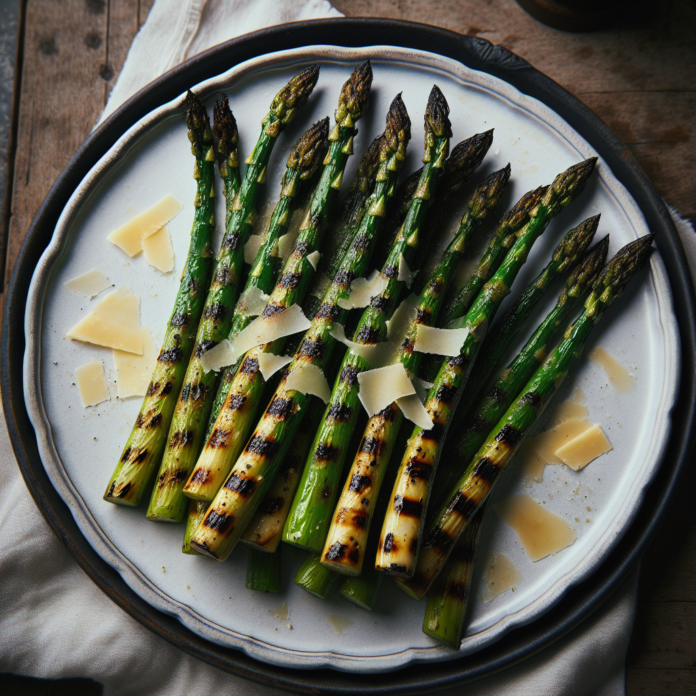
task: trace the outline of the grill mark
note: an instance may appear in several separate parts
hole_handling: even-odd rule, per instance
[[[179,431],[175,432],[173,436],[169,442],[169,448],[172,449],[180,447],[184,447],[194,442],[195,436],[195,432],[192,430],[188,430],[186,431]]]
[[[490,398],[494,399],[496,402],[501,403],[505,402],[507,399],[507,393],[505,390],[498,387],[493,387],[489,394]]]
[[[244,405],[248,397],[241,395],[236,394],[231,396],[228,408],[231,410],[240,410]]]
[[[257,485],[253,479],[239,477],[238,475],[233,473],[228,479],[224,486],[228,490],[236,492],[245,498],[249,498],[253,493]]]
[[[446,595],[453,598],[463,601],[467,598],[468,594],[468,590],[469,586],[465,583],[453,581],[454,582],[447,583],[446,590]]]
[[[397,411],[395,409],[399,407],[392,407],[391,405],[376,414],[386,422],[393,422],[396,416]]]
[[[477,464],[473,474],[480,479],[491,485],[495,482],[500,472],[499,467],[488,458],[482,458]]]
[[[222,322],[226,318],[227,314],[227,308],[224,304],[216,302],[206,308],[204,314],[204,318],[211,319],[216,322]]]
[[[132,486],[132,483],[128,483],[119,490],[118,493],[114,493],[116,483],[114,482],[111,487],[108,495],[109,497],[124,498],[126,497]]]
[[[178,312],[180,313],[174,313],[171,318],[170,321],[171,326],[175,327],[179,327],[187,325],[189,321],[189,317],[188,313]]]
[[[268,318],[276,315],[286,310],[285,306],[274,304],[267,304],[263,311],[261,316],[264,318]]]
[[[176,469],[178,470],[163,472],[158,478],[158,488],[161,489],[168,485],[175,486],[187,480],[188,476],[188,473],[186,469]]]
[[[371,477],[362,475],[356,473],[352,476],[349,487],[349,490],[359,493],[362,492],[364,488],[371,486],[372,481]]]
[[[128,447],[123,453],[121,458],[121,462],[125,462],[129,460],[128,459],[131,453],[131,447]]]
[[[460,354],[456,356],[449,359],[448,364],[450,367],[457,368],[464,368],[468,364],[469,360],[467,356]]]
[[[354,367],[349,365],[342,370],[339,378],[340,382],[344,382],[350,384],[348,385],[353,385],[357,384],[357,369]]]
[[[477,507],[476,502],[466,497],[465,495],[458,491],[455,495],[454,500],[448,507],[453,511],[468,519],[473,515]]]
[[[345,554],[347,547],[348,546],[339,542],[335,542],[330,548],[326,555],[328,561],[336,561],[341,559]]]
[[[222,246],[229,249],[234,250],[238,247],[240,240],[240,235],[237,233],[233,233],[225,236],[223,241]]]
[[[447,534],[438,527],[429,534],[427,538],[427,545],[432,548],[437,550],[442,553],[446,553],[452,541],[448,534]]]
[[[423,504],[419,501],[412,500],[397,494],[394,499],[394,508],[395,512],[411,517],[421,518],[423,510]]]
[[[218,513],[213,510],[206,517],[203,524],[210,529],[218,531],[222,534],[225,534],[232,526],[234,522],[234,516],[224,513]]]
[[[162,394],[160,395],[166,395],[170,393],[172,391],[173,387],[173,383],[171,382],[166,382],[160,393]]]
[[[196,347],[194,353],[195,357],[200,358],[205,352],[214,347],[219,343],[213,340],[202,340]]]
[[[540,398],[537,394],[532,392],[528,392],[521,398],[524,402],[532,406],[535,411],[538,411],[542,404],[542,400]]]
[[[325,319],[329,320],[334,318],[339,315],[340,311],[339,307],[333,304],[329,303],[323,303],[320,307],[316,315],[319,318]]]
[[[368,454],[376,454],[376,456],[380,456],[383,443],[381,439],[368,436],[365,436],[361,442],[359,451]]]
[[[360,251],[364,251],[370,245],[371,239],[369,235],[362,234],[355,237],[353,241],[352,246],[355,250]]]
[[[391,563],[389,567],[392,571],[398,574],[405,574],[407,573],[407,569],[405,565],[401,564],[393,563]]]
[[[419,324],[430,324],[431,316],[432,313],[430,309],[425,308],[423,309],[417,309],[416,314],[416,322]]]
[[[427,439],[434,442],[439,442],[442,438],[444,434],[445,429],[443,424],[439,423],[434,423],[432,428],[428,430],[424,430],[421,434],[421,438]]]
[[[367,514],[360,511],[357,511],[352,518],[352,522],[353,526],[357,529],[366,529],[369,517]]]
[[[388,553],[392,551],[392,549],[396,550],[394,544],[394,540],[393,533],[389,532],[384,538],[383,545],[383,550]]]
[[[495,437],[495,440],[506,444],[511,448],[515,447],[522,437],[522,432],[510,424],[506,424]]]
[[[248,357],[244,359],[239,371],[243,374],[247,374],[251,376],[255,375],[259,371],[259,367],[258,358]]]
[[[380,294],[372,297],[370,302],[370,306],[384,312],[388,308],[390,299]]]
[[[262,436],[258,436],[254,435],[250,440],[246,447],[246,451],[265,457],[270,457],[274,453],[277,444],[275,441],[266,439]]]
[[[189,401],[188,400],[190,396],[191,386],[190,382],[184,386],[180,395],[180,401],[183,402]]]
[[[354,342],[371,345],[377,343],[377,339],[379,338],[379,331],[375,327],[366,324],[360,328]]]
[[[426,482],[430,480],[432,473],[432,467],[426,463],[418,460],[417,458],[411,458],[405,468],[409,478],[413,480],[418,479]]]
[[[210,477],[210,473],[207,469],[199,468],[194,473],[191,479],[191,483],[205,484]]]
[[[224,286],[228,284],[230,270],[228,266],[224,266],[218,270],[215,276],[214,282],[219,285],[223,285]]]
[[[190,398],[194,401],[204,400],[209,389],[205,385],[199,383],[191,385]]]
[[[266,516],[271,516],[278,512],[283,506],[285,501],[283,497],[278,496],[273,498],[265,499],[262,503],[259,508],[262,514]]]
[[[325,345],[321,340],[315,341],[309,338],[305,338],[302,342],[299,349],[299,354],[307,357],[313,360],[319,360],[324,352]]]
[[[143,449],[134,457],[132,461],[137,464],[143,463],[148,456],[148,451],[145,447],[145,449]]]
[[[437,390],[436,397],[438,401],[449,404],[453,402],[456,396],[457,389],[451,386],[443,385]]]
[[[162,413],[157,413],[148,420],[146,420],[139,415],[136,424],[140,429],[150,429],[155,428],[161,424],[162,420]]]
[[[381,274],[383,277],[390,279],[396,278],[398,275],[398,267],[395,265],[385,265]]]
[[[208,447],[214,448],[223,447],[227,445],[229,437],[230,437],[232,431],[219,428],[215,428],[211,434],[208,443]]]
[[[283,274],[280,279],[278,283],[279,287],[284,288],[295,288],[300,282],[302,277],[302,273],[292,273],[288,272]]]
[[[309,250],[309,244],[305,241],[297,241],[293,250],[293,252],[298,254],[304,257]]]
[[[344,289],[349,287],[352,281],[355,277],[355,275],[352,271],[348,270],[339,270],[336,274],[333,282],[339,285]]]
[[[349,422],[353,409],[348,405],[335,404],[331,404],[330,408],[327,416],[337,422]]]
[[[173,347],[165,351],[162,351],[158,357],[158,362],[173,364],[181,361],[183,355],[181,349],[177,347]]]
[[[442,290],[443,286],[443,282],[441,278],[438,278],[432,281],[431,281],[428,288],[430,292],[434,294],[439,295]]]
[[[275,396],[272,401],[267,410],[267,414],[275,416],[281,420],[284,420],[288,418],[292,411],[293,399],[285,399]]]
[[[317,459],[323,461],[335,461],[338,457],[339,453],[339,449],[333,446],[320,443],[315,450],[315,454]]]

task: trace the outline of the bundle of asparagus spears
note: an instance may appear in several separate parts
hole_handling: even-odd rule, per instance
[[[556,215],[579,198],[595,166],[595,157],[568,168],[549,185],[526,193],[502,218],[475,269],[459,288],[454,287],[455,271],[498,208],[511,174],[510,165],[479,181],[465,202],[464,213],[450,242],[428,272],[420,267],[492,144],[493,130],[472,136],[452,148],[448,101],[435,85],[425,106],[423,167],[399,184],[412,126],[400,94],[391,102],[383,133],[367,147],[341,210],[339,204],[347,162],[354,151],[358,122],[368,107],[372,70],[369,61],[357,67],[340,90],[332,128],[327,117],[311,126],[291,148],[278,199],[251,268],[244,265],[244,249],[254,228],[262,187],[275,144],[309,99],[320,74],[318,65],[299,72],[274,98],[241,177],[237,125],[224,94],[216,101],[212,129],[204,106],[190,91],[185,100],[197,188],[191,241],[182,280],[148,392],[103,498],[111,503],[135,506],[151,486],[148,520],[186,523],[183,551],[225,560],[239,542],[249,546],[247,588],[268,591],[279,590],[281,540],[310,552],[295,581],[320,598],[342,577],[340,594],[361,607],[372,610],[383,578],[389,574],[413,598],[429,594],[424,631],[446,644],[459,647],[483,513],[491,490],[563,381],[594,326],[650,256],[652,236],[628,244],[607,263],[608,237],[591,246],[600,220],[597,214],[569,231],[550,256],[550,260],[497,324],[493,319],[536,243]],[[305,334],[277,333],[232,356],[222,371],[206,370],[206,355],[229,339],[231,345],[253,321],[271,323],[300,309]],[[414,391],[363,415],[365,380],[376,369],[394,369],[409,379]],[[558,301],[508,367],[498,372],[505,350],[558,277],[566,277]],[[215,259],[211,247],[215,224],[212,195],[216,163],[226,199],[225,231]],[[291,251],[282,264],[277,249],[295,212],[305,215]],[[428,357],[417,346],[428,330],[457,343]],[[375,265],[368,302],[355,303],[356,287]],[[548,344],[561,329],[564,336],[545,359]],[[287,365],[275,377],[268,365]]]

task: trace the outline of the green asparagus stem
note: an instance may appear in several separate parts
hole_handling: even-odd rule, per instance
[[[331,519],[331,527],[323,545],[322,562],[339,572],[357,575],[361,572],[375,505],[391,453],[403,419],[402,412],[394,402],[386,409],[371,417],[363,434],[362,443],[356,455]],[[488,177],[473,193],[456,235],[446,250],[438,266],[430,275],[419,296],[414,317],[409,323],[405,338],[398,349],[394,362],[403,364],[410,373],[417,374],[422,355],[413,350],[418,325],[430,325],[436,321],[442,305],[447,285],[474,232],[488,216],[497,203],[509,179],[510,169],[506,167]],[[319,503],[315,500],[313,505],[318,507]]]
[[[193,532],[204,517],[208,507],[208,503],[204,501],[197,501],[189,500],[188,514],[186,518],[186,525],[184,539],[182,546],[182,552],[191,555],[198,555],[196,551],[190,547],[190,540]]]
[[[465,471],[429,526],[413,577],[409,580],[397,580],[400,587],[413,597],[420,598],[427,592],[466,525],[486,499],[496,481],[541,415],[545,407],[562,383],[574,360],[578,358],[591,331],[601,318],[609,305],[620,296],[629,280],[647,262],[652,250],[651,246],[653,235],[647,235],[623,247],[601,272],[591,293],[586,300],[584,312],[566,331],[564,339],[551,355],[536,371],[498,422]]]
[[[280,592],[281,567],[281,559],[280,552],[272,553],[265,553],[250,547],[248,551],[246,571],[246,581],[245,585],[247,589],[266,592]]]
[[[372,75],[368,61],[356,69],[343,87],[336,112],[336,124],[329,136],[330,146],[319,183],[313,194],[308,213],[295,245],[262,316],[267,318],[278,314],[292,305],[301,303],[311,284],[315,269],[305,258],[318,247],[338,196],[347,160],[353,150],[353,139],[356,131],[355,124],[366,108]],[[188,498],[211,501],[227,477],[247,438],[260,408],[264,381],[258,366],[258,355],[263,352],[279,354],[283,349],[286,340],[281,339],[248,351],[240,362],[240,366],[231,383],[224,403],[184,490]]]
[[[311,594],[315,595],[321,599],[325,599],[333,587],[339,575],[322,566],[318,556],[309,554],[300,568],[295,578],[295,583]]]
[[[346,577],[341,584],[339,588],[339,594],[352,603],[368,611],[373,611],[384,577],[384,575],[380,573],[373,567],[367,569],[361,576],[350,577]]]
[[[230,108],[227,96],[223,93],[218,98],[214,107],[214,115],[212,132],[216,143],[215,152],[219,173],[222,180],[226,204],[225,230],[228,226],[233,212],[234,202],[241,186],[241,180],[239,168],[238,149],[239,138],[237,124]]]
[[[434,423],[431,429],[414,428],[402,459],[392,495],[392,501],[383,524],[376,568],[398,577],[409,578],[413,573],[420,543],[422,525],[431,490],[430,481],[434,478],[452,415],[465,385],[488,326],[526,259],[535,241],[543,232],[552,218],[579,195],[594,168],[596,157],[572,167],[557,177],[544,196],[497,271],[480,293],[465,318],[465,326],[468,330],[458,356],[444,360],[424,405]]]
[[[130,506],[137,505],[152,474],[162,455],[167,431],[183,380],[187,363],[195,343],[195,331],[203,310],[204,292],[209,285],[213,267],[212,238],[215,225],[212,195],[214,169],[213,139],[205,106],[189,91],[186,98],[187,111],[186,120],[194,158],[194,177],[197,187],[194,218],[189,250],[180,286],[162,344],[153,376],[133,429],[105,492],[104,499],[110,502]]]
[[[410,120],[399,95],[392,103],[387,119],[387,130],[383,139],[380,169],[370,205],[352,245],[324,296],[322,305],[303,338],[265,413],[258,424],[244,451],[234,465],[225,485],[220,489],[205,518],[192,538],[192,547],[222,561],[231,552],[274,478],[279,466],[307,411],[311,396],[286,387],[288,378],[296,371],[309,367],[323,369],[330,361],[336,342],[331,334],[334,324],[342,321],[347,311],[338,305],[339,299],[348,297],[351,281],[365,272],[403,161],[410,134]]]
[[[194,354],[189,364],[180,398],[175,408],[166,448],[147,512],[147,519],[158,521],[181,522],[188,505],[188,499],[184,496],[183,489],[198,456],[204,434],[204,428],[212,408],[218,376],[215,372],[203,373],[200,354]],[[281,197],[272,214],[264,243],[253,265],[244,290],[256,288],[266,292],[274,280],[272,255],[279,237],[287,230],[293,210],[302,194],[305,182],[311,180],[326,152],[329,120],[327,118],[316,123],[300,137],[291,150],[282,184]],[[218,342],[228,334],[230,325],[235,333],[248,324],[252,319],[243,296],[237,304],[232,318],[227,319],[228,309],[236,298],[236,284],[217,289],[212,303],[211,296],[216,289],[214,283],[207,301],[203,320],[198,328],[197,345],[202,348]],[[241,273],[244,252],[241,240],[224,269],[237,275]],[[247,219],[255,214],[246,207],[241,212]],[[235,220],[242,220],[233,214],[230,229],[240,229],[240,225],[234,226]],[[250,193],[248,201],[251,208],[254,196]],[[222,267],[218,260],[218,274]],[[254,168],[250,166],[246,175]]]

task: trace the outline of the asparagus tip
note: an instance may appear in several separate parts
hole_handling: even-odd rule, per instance
[[[452,137],[451,126],[449,115],[450,110],[446,99],[437,85],[434,84],[429,96],[425,114],[426,139],[429,130],[434,135],[438,137]]]
[[[230,108],[226,94],[222,93],[216,101],[213,113],[213,133],[217,141],[216,151],[218,163],[220,165],[227,161],[231,153],[237,150],[238,144],[238,129],[236,120]]]
[[[189,136],[195,156],[199,157],[203,155],[205,145],[211,143],[212,137],[208,115],[205,107],[198,97],[191,90],[187,90],[186,99],[186,121],[189,132]]]
[[[302,171],[300,175],[302,179],[310,178],[316,171],[323,159],[328,145],[329,123],[329,118],[325,117],[311,126],[298,140],[291,150],[287,163],[288,168]]]
[[[504,234],[518,230],[525,225],[534,209],[536,209],[548,190],[548,186],[541,186],[524,194],[511,210],[505,216],[500,227],[500,232]]]
[[[304,69],[294,76],[276,95],[271,103],[269,117],[271,113],[275,118],[271,134],[276,135],[286,126],[290,123],[300,109],[304,106],[312,92],[318,80],[320,68],[317,63]],[[268,116],[264,120],[265,125],[268,120]]]
[[[567,296],[577,298],[584,294],[594,286],[597,278],[606,261],[610,239],[608,234],[584,253],[572,270],[567,279],[564,288],[563,301]]]
[[[655,234],[648,234],[626,245],[608,262],[599,275],[592,292],[596,295],[610,290],[614,298],[618,297],[623,291],[631,277],[646,264],[653,250],[652,244]]]
[[[386,120],[385,138],[395,137],[402,142],[408,142],[410,139],[411,122],[400,92],[393,100],[389,109]]]
[[[509,180],[511,173],[511,167],[509,162],[505,167],[491,174],[482,182],[477,186],[470,200],[469,209],[477,218],[484,219],[497,204]]]
[[[560,270],[562,271],[577,260],[580,255],[587,249],[595,235],[599,223],[600,215],[595,215],[583,221],[567,233],[554,252],[552,257],[555,262],[563,262]]]
[[[348,112],[354,120],[358,120],[367,106],[373,78],[371,64],[368,60],[355,68],[348,80],[343,85],[339,99],[339,109],[337,110],[336,119],[339,123],[344,117],[344,109]]]
[[[480,165],[491,146],[493,139],[493,129],[477,134],[459,143],[453,148],[447,160],[444,179],[449,193],[459,190],[462,186]]]

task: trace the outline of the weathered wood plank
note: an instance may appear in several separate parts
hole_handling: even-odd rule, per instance
[[[630,696],[656,696],[664,694],[674,694],[680,696],[696,696],[696,673],[692,670],[661,670],[632,668],[627,671],[626,690]]]

